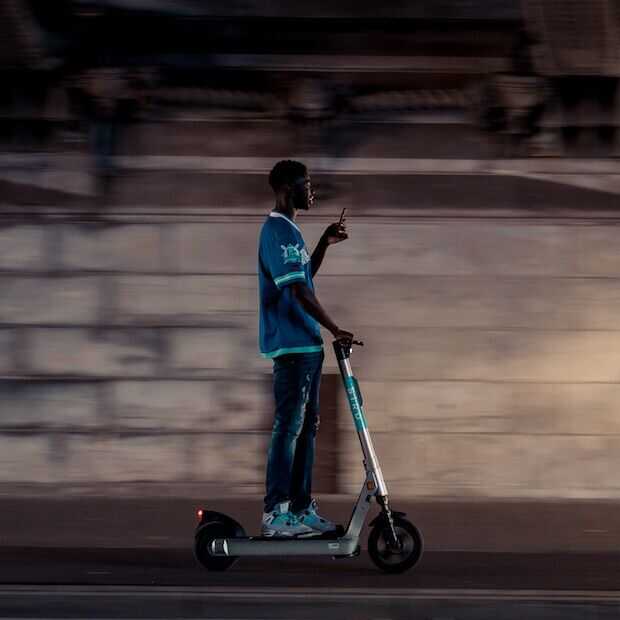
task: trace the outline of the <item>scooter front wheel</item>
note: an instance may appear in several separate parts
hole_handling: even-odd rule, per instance
[[[368,541],[368,551],[373,562],[378,568],[387,573],[401,573],[413,567],[421,558],[423,551],[423,541],[421,533],[410,521],[401,517],[395,516],[393,520],[396,534],[400,543],[400,549],[394,549],[390,542],[390,529],[388,524],[384,519],[377,523],[370,533]]]
[[[234,527],[227,523],[219,521],[212,521],[200,525],[195,532],[194,555],[198,562],[207,569],[211,571],[224,571],[231,567],[237,560],[239,556],[214,556],[209,551],[211,543],[214,539],[235,537],[236,533]]]

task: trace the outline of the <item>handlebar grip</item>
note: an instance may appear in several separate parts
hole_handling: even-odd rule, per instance
[[[341,341],[342,342],[347,342],[351,345],[365,346],[363,341],[354,340],[352,339],[350,340],[346,338],[340,338],[335,340],[334,339],[334,343]]]
[[[360,341],[342,337],[343,338],[338,338],[333,341],[333,346],[336,357],[339,361],[347,359],[350,357],[353,345],[364,346],[363,341]]]

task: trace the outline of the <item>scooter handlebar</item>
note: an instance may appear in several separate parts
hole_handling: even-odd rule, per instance
[[[333,346],[337,359],[341,360],[349,358],[352,350],[352,345],[364,346],[363,341],[356,340],[344,338],[338,338],[333,341]]]
[[[353,345],[364,346],[364,342],[362,341],[355,340],[346,338],[338,338],[334,340],[334,344],[339,342],[344,344],[349,343],[347,344]]]

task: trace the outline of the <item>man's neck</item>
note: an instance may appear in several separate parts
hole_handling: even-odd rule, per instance
[[[295,221],[297,212],[294,208],[283,205],[276,204],[273,211],[279,213],[283,215],[292,221]]]

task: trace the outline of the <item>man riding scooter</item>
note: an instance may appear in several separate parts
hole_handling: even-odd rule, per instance
[[[354,334],[339,328],[322,307],[314,294],[313,279],[321,264],[328,246],[347,239],[344,211],[339,222],[328,226],[310,257],[300,230],[295,221],[299,211],[308,211],[314,206],[315,198],[307,168],[299,161],[285,160],[277,163],[270,172],[269,181],[276,198],[276,204],[264,223],[260,233],[258,270],[260,303],[260,321],[259,340],[261,355],[273,360],[273,381],[276,410],[267,461],[266,486],[261,532],[264,537],[309,537],[336,530],[336,524],[319,514],[316,500],[312,498],[311,491],[316,435],[319,424],[319,390],[324,353],[319,324],[329,330],[335,338],[352,339]]]

